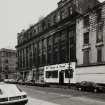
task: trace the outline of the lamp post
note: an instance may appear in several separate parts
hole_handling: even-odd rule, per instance
[[[69,58],[68,61],[69,59],[69,66],[68,70],[69,76],[69,86],[68,86],[70,89],[70,34],[68,40],[69,38],[69,56],[68,54]]]

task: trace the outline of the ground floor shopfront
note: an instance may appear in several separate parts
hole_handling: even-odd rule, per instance
[[[101,65],[84,67],[77,67],[75,62],[72,62],[70,65],[70,69],[69,67],[69,63],[59,64],[46,66],[37,68],[33,68],[29,70],[24,70],[26,71],[19,72],[19,74],[18,78],[20,78],[24,80],[24,81],[28,81],[33,80],[36,82],[40,82],[53,83],[61,84],[74,83],[82,81],[93,81],[93,82],[105,84],[105,65]]]
[[[60,83],[62,84],[71,82],[73,83],[77,82],[74,80],[76,79],[75,66],[75,62],[70,63],[70,65],[69,67],[69,63],[65,63],[61,64],[52,65],[41,67],[35,68],[37,67],[31,68],[33,69],[24,70],[20,72],[18,72],[17,80],[18,78],[18,80],[29,81],[34,80],[32,81],[39,82],[54,83]]]
[[[43,77],[44,73],[44,67],[35,68],[34,66],[34,68],[26,70],[24,70],[20,72],[17,73],[17,80],[27,81],[31,81],[32,80],[36,82],[42,82],[43,80],[44,75]]]

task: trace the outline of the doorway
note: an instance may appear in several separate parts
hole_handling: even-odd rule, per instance
[[[59,84],[62,85],[64,84],[64,73],[65,72],[61,71],[59,73]]]

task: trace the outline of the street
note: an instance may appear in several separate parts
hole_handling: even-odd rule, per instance
[[[100,93],[84,92],[80,92],[76,90],[71,89],[57,88],[44,87],[43,89],[43,87],[27,86],[23,85],[19,85],[20,88],[26,92],[27,92],[29,99],[29,101],[27,105],[105,105],[105,93]]]

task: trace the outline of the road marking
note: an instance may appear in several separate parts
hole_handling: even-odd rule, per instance
[[[53,103],[46,101],[41,100],[34,98],[29,97],[29,103],[28,101],[27,105],[58,105],[60,104]]]

